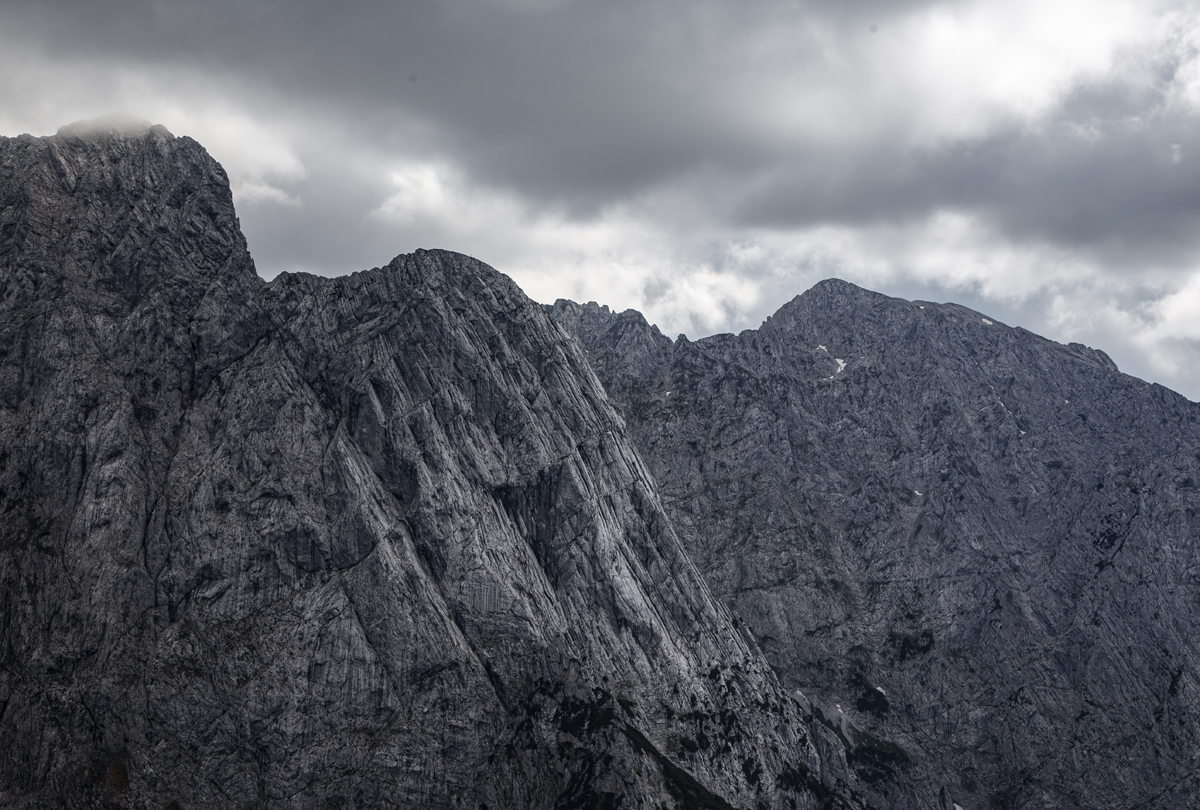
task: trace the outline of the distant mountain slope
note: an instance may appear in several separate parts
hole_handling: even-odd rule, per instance
[[[562,301],[546,309],[581,342],[610,396],[619,404],[683,540],[715,592],[748,624],[785,682],[819,696],[826,713],[899,745],[913,760],[908,772],[893,773],[896,758],[851,756],[851,766],[883,791],[892,780],[921,778],[948,786],[943,801],[966,808],[1182,808],[1200,806],[1200,515],[1200,406],[1164,388],[1120,374],[1105,354],[1079,345],[1062,346],[961,307],[893,299],[832,279],[797,297],[755,331],[671,342],[638,314]]]
[[[434,251],[399,257],[386,267],[335,280],[285,274],[268,285],[257,279],[235,216],[225,174],[198,144],[157,127],[139,132],[65,131],[52,138],[0,138],[0,737],[0,803],[7,807],[361,807],[447,808],[858,807],[875,795],[847,766],[834,732],[812,719],[804,700],[785,694],[755,648],[712,596],[677,539],[650,478],[579,348],[506,278],[467,256]]]

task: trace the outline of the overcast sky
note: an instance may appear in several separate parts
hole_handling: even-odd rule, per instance
[[[968,2],[797,2],[494,0],[341,3],[150,0],[22,3],[0,0],[0,134],[51,134],[65,123],[111,113],[138,115],[201,141],[231,174],[239,215],[261,275],[298,270],[335,275],[384,264],[398,253],[437,246],[472,254],[513,277],[537,301],[565,297],[639,309],[671,336],[748,329],[816,281],[833,275],[893,295],[961,303],[1061,341],[1079,341],[1108,351],[1125,371],[1200,397],[1200,6],[1176,0],[979,0]]]

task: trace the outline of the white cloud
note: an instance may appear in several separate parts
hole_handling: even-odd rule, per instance
[[[849,34],[805,15],[783,19],[773,33],[732,24],[730,52],[756,54],[740,80],[717,82],[713,91],[726,95],[728,106],[755,128],[780,138],[827,144],[870,145],[882,137],[894,144],[898,136],[910,147],[981,136],[1000,124],[1035,125],[1074,89],[1130,69],[1125,57],[1130,53],[1181,51],[1180,33],[1196,20],[1191,4],[1119,0],[976,0],[962,3],[931,3],[886,20],[874,34],[864,26]]]
[[[1162,16],[1160,24],[1161,47],[1156,50],[1159,60],[1171,62],[1170,81],[1167,91],[1167,108],[1193,114],[1200,113],[1200,16],[1193,2],[1183,2],[1170,13]]]
[[[1153,319],[1153,327],[1144,333],[1143,339],[1149,342],[1166,341],[1200,341],[1200,269],[1189,275],[1183,284],[1160,298],[1151,305],[1150,309]]]
[[[282,189],[272,185],[258,177],[240,178],[231,182],[231,189],[236,203],[240,205],[267,202],[294,207],[302,206],[302,200],[297,196],[290,195]]]
[[[890,61],[909,67],[887,72],[882,64],[875,65],[879,77],[897,76],[904,97],[915,104],[929,135],[945,137],[975,137],[1004,117],[1033,121],[1052,109],[1074,85],[1103,76],[1112,68],[1118,50],[1142,41],[1155,24],[1154,4],[1121,0],[1008,0],[1001,2],[989,0],[954,6],[935,5],[906,20],[896,45],[886,51]]]

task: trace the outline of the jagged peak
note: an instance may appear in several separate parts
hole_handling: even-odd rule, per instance
[[[0,160],[7,174],[0,186],[0,209],[19,219],[0,236],[0,255],[9,254],[3,272],[61,276],[97,307],[124,312],[159,285],[188,292],[184,296],[192,305],[215,278],[237,278],[239,283],[258,283],[234,209],[228,176],[218,162],[194,139],[174,136],[161,126],[127,116],[106,116],[61,127],[55,136],[0,139]]]
[[[620,321],[633,321],[657,329],[655,325],[650,324],[641,311],[630,308],[620,311],[615,310],[606,305],[591,301],[581,304],[570,299],[559,298],[552,304],[546,304],[542,307],[549,313],[556,316],[567,315],[592,319],[599,319],[609,323],[614,323]]]
[[[658,351],[669,348],[673,342],[660,331],[657,325],[651,324],[640,311],[632,309],[616,312],[594,301],[583,304],[560,298],[553,304],[543,305],[543,309],[569,333],[577,335],[585,332],[609,334],[611,340],[616,340],[629,346],[638,345],[642,351]]]
[[[880,301],[885,300],[897,300],[847,281],[837,278],[828,278],[818,282],[780,308],[780,312],[793,304],[801,301],[815,303],[822,305],[837,305],[860,302],[864,300]]]
[[[582,304],[570,299],[559,298],[552,304],[543,305],[550,312],[571,312],[592,314],[615,317],[619,314],[626,314],[616,312],[607,305],[600,304],[593,300]],[[624,312],[638,312],[635,310],[629,309]]]
[[[866,293],[871,293],[871,291],[852,283],[836,277],[831,277],[817,282],[804,294],[851,294],[856,295]]]

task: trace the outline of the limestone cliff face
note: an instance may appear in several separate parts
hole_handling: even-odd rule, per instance
[[[460,808],[857,807],[881,798],[848,767],[835,731],[814,720],[804,696],[784,693],[751,640],[713,596],[677,538],[651,476],[577,345],[506,278],[465,255],[432,251],[398,257],[389,266],[337,279],[284,275],[267,285],[256,276],[236,220],[225,174],[198,144],[157,127],[138,132],[61,132],[57,137],[0,139],[0,737],[0,805],[22,807],[437,807]]]
[[[894,299],[828,280],[788,304],[756,331],[671,342],[637,314],[562,301],[547,310],[582,342],[608,393],[619,403],[679,533],[713,589],[749,626],[787,685],[811,692],[828,720],[898,746],[859,749],[854,732],[845,734],[851,769],[885,795],[920,782],[962,808],[1187,808],[1200,804],[1200,650],[1200,406],[1163,388],[1120,374],[1105,354],[1079,345],[1062,346],[957,306]]]

